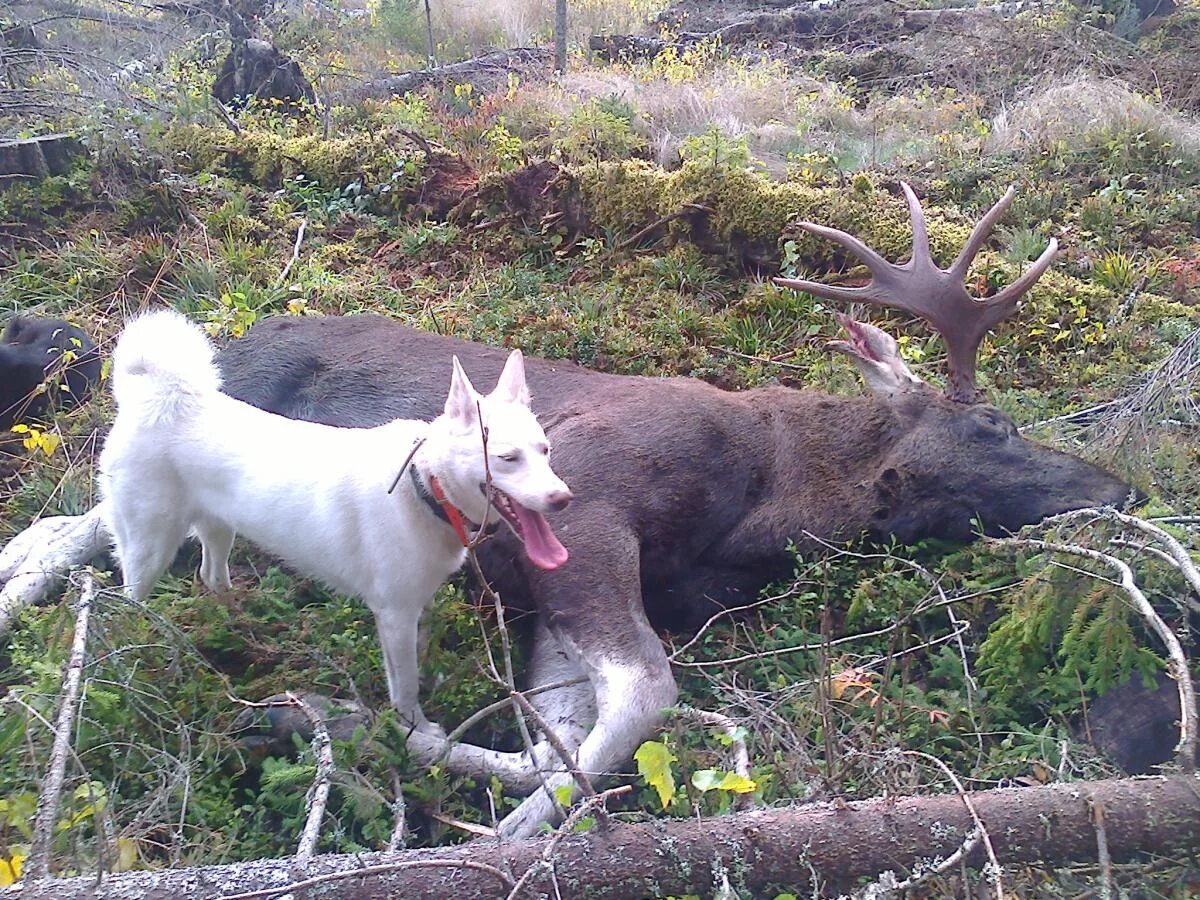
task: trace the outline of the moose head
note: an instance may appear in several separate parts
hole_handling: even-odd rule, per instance
[[[911,218],[914,245],[909,261],[893,265],[861,240],[841,230],[803,221],[799,227],[838,243],[865,264],[872,278],[863,286],[834,285],[798,279],[775,278],[777,284],[837,302],[857,302],[900,309],[923,318],[945,340],[949,371],[944,394],[909,371],[892,336],[875,327],[838,314],[848,337],[829,346],[850,356],[875,396],[887,406],[895,427],[868,496],[870,531],[908,541],[927,535],[968,540],[979,518],[988,534],[1005,533],[1053,514],[1091,503],[1121,504],[1132,494],[1128,486],[1106,471],[1068,455],[1023,439],[1009,416],[983,401],[976,383],[976,355],[983,338],[999,322],[1016,311],[1020,299],[1050,266],[1058,250],[1054,239],[1019,279],[988,298],[974,298],[963,285],[969,267],[1014,197],[1013,187],[979,220],[952,266],[943,270],[932,260],[924,212],[911,186],[901,182]]]

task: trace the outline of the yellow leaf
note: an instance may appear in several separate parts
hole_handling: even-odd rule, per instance
[[[6,886],[11,885],[20,879],[25,855],[14,851],[11,857],[7,859],[0,857],[0,886]]]
[[[667,808],[675,795],[676,785],[671,765],[676,759],[664,742],[646,741],[637,750],[634,758],[638,765],[639,774],[657,791],[663,809]]]
[[[123,872],[128,871],[134,868],[138,861],[137,845],[135,841],[126,837],[117,837],[117,858],[115,872]]]
[[[836,700],[841,700],[850,689],[857,688],[859,692],[855,699],[866,693],[873,692],[872,685],[873,673],[854,667],[843,670],[832,677],[830,684],[832,697]]]
[[[718,785],[719,789],[742,794],[747,793],[751,793],[757,789],[757,785],[754,780],[734,772],[727,772]]]
[[[57,434],[48,432],[40,434],[39,445],[43,453],[47,456],[53,455],[61,443],[61,439]]]

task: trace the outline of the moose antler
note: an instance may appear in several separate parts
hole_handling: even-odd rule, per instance
[[[890,263],[859,239],[840,230],[802,221],[800,228],[836,242],[858,257],[872,273],[870,283],[860,287],[846,287],[795,279],[775,278],[775,283],[830,300],[868,303],[901,309],[924,318],[944,339],[948,356],[948,377],[947,396],[958,402],[971,403],[979,399],[975,379],[977,349],[988,331],[1015,310],[1020,297],[1027,292],[1050,265],[1057,251],[1057,241],[1052,237],[1046,249],[1020,278],[991,297],[975,299],[963,285],[968,268],[1016,194],[1014,186],[979,220],[952,266],[942,270],[932,261],[924,213],[912,188],[906,182],[900,182],[908,203],[913,233],[913,251],[910,261],[900,265]]]

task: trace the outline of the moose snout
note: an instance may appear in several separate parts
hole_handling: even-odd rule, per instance
[[[564,487],[564,490],[557,490],[548,494],[546,498],[546,503],[551,510],[556,512],[561,511],[566,508],[573,498],[573,493]]]

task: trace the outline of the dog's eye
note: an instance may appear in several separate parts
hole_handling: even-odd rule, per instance
[[[499,455],[499,459],[508,462],[517,462],[521,455],[519,450],[512,450]]]
[[[542,444],[537,447],[539,453],[544,456],[548,456],[550,452],[551,448],[548,444]]]

